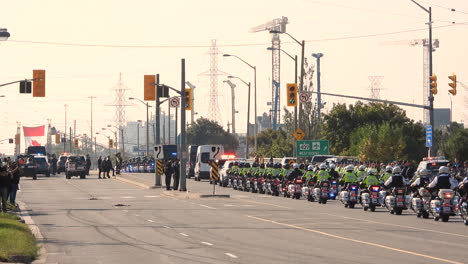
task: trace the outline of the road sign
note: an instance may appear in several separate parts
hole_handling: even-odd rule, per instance
[[[299,128],[297,129],[295,130],[297,131],[294,131],[293,135],[296,140],[301,140],[305,137],[305,133]]]
[[[426,147],[432,147],[432,140],[433,142],[432,137],[432,127],[433,126],[429,125],[427,126],[426,127]]]
[[[155,159],[159,160],[160,159],[164,159],[164,156],[163,145],[155,145],[154,149],[155,151]]]
[[[170,107],[173,108],[178,108],[180,104],[180,102],[179,97],[173,97],[169,99]]]
[[[298,140],[296,143],[296,151],[297,157],[310,157],[316,155],[328,155],[329,153],[329,141],[327,140]]]
[[[310,94],[307,92],[300,92],[299,95],[299,99],[301,103],[305,103],[310,102]]]
[[[219,181],[219,172],[218,163],[214,161],[212,161],[211,164],[211,180],[214,181]]]
[[[224,149],[222,145],[212,145],[211,147],[210,156],[210,160],[218,160],[224,152]]]

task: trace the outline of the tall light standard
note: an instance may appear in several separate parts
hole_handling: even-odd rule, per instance
[[[140,154],[140,142],[139,138],[140,140],[139,128],[142,122],[142,120],[137,120],[137,145],[138,149],[137,151],[138,155],[137,153],[138,157]]]
[[[10,33],[8,32],[6,28],[0,28],[0,41],[4,41],[8,40],[9,36],[10,38]]]
[[[137,100],[142,103],[146,105],[146,155],[149,156],[149,107],[150,107],[148,102],[145,103],[145,102],[140,99],[131,97],[130,96],[129,100]]]
[[[119,131],[120,135],[121,135],[118,141],[116,138],[116,142],[120,141],[122,143],[118,145],[122,146],[121,147],[120,152],[121,150],[122,155],[125,155],[124,139],[123,128],[119,129],[117,126],[111,125],[107,125],[107,128],[111,128],[112,127],[116,129],[116,131]]]
[[[300,77],[299,92],[302,92],[304,89],[304,76],[305,74],[304,63],[305,57],[304,59],[305,53],[304,55],[305,49],[305,42],[304,40],[301,42],[288,33],[286,32],[278,31],[274,30],[276,31],[270,31],[270,33],[286,34],[298,44],[301,46],[301,72]],[[303,112],[302,105],[300,105],[299,110],[299,124],[302,124]]]
[[[196,86],[192,84],[188,81],[186,81],[186,85],[188,86],[190,86],[188,87],[192,89],[192,94],[191,98],[192,102],[191,107],[191,125],[193,125],[194,121],[194,113],[195,115],[194,106],[194,90],[196,87]]]
[[[318,103],[317,117],[320,123],[321,117],[321,80],[320,61],[321,57],[323,57],[323,54],[321,53],[313,53],[312,55],[317,61],[317,105]]]
[[[249,128],[250,126],[250,101],[251,87],[250,82],[248,83],[246,82],[242,79],[238,77],[234,76],[228,76],[229,79],[237,79],[241,81],[248,86],[248,100],[247,121],[247,125],[246,144],[246,158],[248,158],[249,151],[249,147],[248,138],[250,130]]]
[[[237,86],[229,80],[226,80],[222,82],[224,82],[228,84],[231,88],[231,95],[232,99],[231,104],[232,108],[231,112],[232,116],[232,131],[234,135],[236,135],[235,124],[235,116],[236,112],[235,107],[235,95],[234,88]]]
[[[65,153],[66,149],[66,145],[67,131],[66,133],[67,129],[67,109],[68,105],[66,104],[64,105],[65,109],[65,122],[64,135],[63,139],[64,137],[64,150],[63,150]]]
[[[110,132],[114,134],[114,144],[116,152],[117,152],[117,144],[116,146],[117,138],[117,131],[114,131],[108,128],[102,128],[102,130],[105,130]]]
[[[236,55],[229,54],[225,54],[222,56],[227,57],[234,57],[238,59],[248,66],[254,70],[254,114],[255,118],[254,137],[254,146],[256,154],[258,152],[257,145],[257,136],[258,132],[257,117],[257,96],[256,77],[256,66],[253,66],[242,59]],[[249,95],[250,97],[250,93],[249,91]]]
[[[295,66],[294,81],[297,85],[298,68],[297,61],[298,58],[296,54],[294,57],[287,52],[282,49],[278,49],[281,51],[294,61]],[[297,106],[295,106],[294,109],[294,131],[298,130],[297,129]],[[296,151],[295,144],[296,140],[293,136],[294,145],[293,146],[293,156],[296,156]],[[269,47],[268,46],[267,50],[277,50],[277,48]]]
[[[110,136],[108,136],[99,132],[94,133],[97,135],[101,135],[106,137],[107,139],[108,137],[108,143],[110,140]],[[108,149],[109,155],[111,155],[111,149],[109,146]]]
[[[428,13],[429,18],[428,22],[429,34],[429,76],[433,76],[433,62],[432,55],[433,51],[432,34],[432,14],[431,7],[428,8],[428,9],[424,7],[414,0],[410,0],[423,10]],[[429,108],[430,124],[434,130],[434,128],[434,97],[432,93],[433,92],[429,92]],[[430,154],[433,153],[435,142],[433,136],[432,141],[432,145],[430,149]],[[424,80],[426,82],[430,80]]]

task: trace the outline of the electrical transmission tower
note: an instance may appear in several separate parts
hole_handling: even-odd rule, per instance
[[[223,75],[226,73],[219,71],[218,66],[218,59],[220,52],[217,45],[217,41],[215,39],[211,41],[211,46],[208,54],[210,55],[210,69],[207,71],[200,74],[200,75],[205,76],[210,76],[210,97],[208,113],[208,118],[213,121],[221,125],[223,124],[222,122],[220,110],[218,100],[218,75]]]
[[[376,99],[380,99],[380,91],[384,90],[381,85],[384,77],[382,76],[368,76],[370,83],[369,89],[371,92],[371,98]]]
[[[122,151],[124,148],[124,143],[122,139],[121,141],[122,137],[123,139],[122,130],[125,125],[126,122],[125,107],[129,105],[126,102],[125,91],[129,90],[123,83],[122,79],[122,75],[120,72],[118,82],[114,88],[112,89],[115,93],[115,97],[114,101],[112,105],[106,105],[109,106],[115,106],[115,113],[113,118],[115,123],[115,127],[117,127],[119,136],[117,140],[120,141],[120,146]]]

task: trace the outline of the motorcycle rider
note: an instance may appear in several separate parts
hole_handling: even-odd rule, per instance
[[[311,180],[314,176],[314,171],[313,173],[314,167],[313,165],[308,165],[307,170],[304,174],[303,177],[303,182],[306,184],[308,184],[310,179]]]
[[[387,189],[394,187],[403,187],[405,186],[405,182],[402,175],[401,174],[401,168],[397,166],[392,170],[392,176],[390,176],[384,184],[384,187]]]
[[[367,173],[367,174],[363,180],[361,182],[360,187],[364,190],[361,192],[368,192],[368,188],[374,185],[380,185],[381,182],[380,181],[376,175],[376,174],[375,170],[371,168]]]
[[[358,177],[354,171],[354,167],[353,165],[349,165],[346,167],[346,171],[340,181],[340,185],[343,185],[343,188],[346,189],[350,183],[354,183],[358,182]]]
[[[330,180],[330,175],[326,169],[327,169],[327,165],[325,163],[321,163],[319,167],[320,170],[314,175],[313,179],[316,183],[316,185],[319,185],[321,181],[326,181]]]
[[[427,187],[432,192],[437,192],[441,189],[454,189],[457,187],[457,183],[455,183],[455,180],[451,178],[449,168],[445,166],[441,166],[439,169],[439,173]]]
[[[329,174],[331,179],[334,180],[338,181],[340,177],[338,172],[335,170],[336,166],[335,163],[331,163],[329,167],[330,167]]]
[[[385,169],[385,173],[383,174],[381,178],[382,182],[386,182],[392,175],[392,170],[393,170],[392,166],[388,165]]]
[[[358,177],[358,181],[362,181],[366,176],[366,167],[364,165],[360,165],[358,169],[358,172],[356,173]]]
[[[296,163],[293,164],[293,169],[286,177],[286,178],[289,182],[293,181],[296,177],[299,177],[303,175],[303,173],[300,169],[298,164]]]
[[[426,187],[430,182],[430,174],[428,170],[424,168],[418,171],[416,175],[417,178],[412,182],[410,186],[411,190],[413,193],[413,197],[417,196],[418,194],[418,189],[422,187]]]

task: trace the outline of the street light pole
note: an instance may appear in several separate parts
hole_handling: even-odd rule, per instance
[[[248,138],[250,131],[250,103],[251,85],[250,81],[249,83],[246,82],[242,79],[238,77],[234,76],[228,76],[229,79],[233,78],[241,81],[248,86],[248,98],[247,117],[247,122],[246,147],[246,159],[248,158],[249,150],[249,145]]]
[[[433,54],[432,32],[432,11],[430,6],[428,9],[424,7],[414,0],[410,0],[423,10],[428,13],[429,17],[428,25],[429,29],[429,76],[433,76],[433,59],[432,52]],[[429,92],[429,108],[430,124],[434,130],[434,97],[432,93],[433,92]],[[434,153],[435,145],[435,139],[433,136],[432,141],[432,145],[430,148],[429,154],[432,155],[436,153]],[[430,80],[424,80],[426,82]]]
[[[64,147],[63,151],[66,152],[66,146],[67,130],[67,109],[68,105],[66,104],[64,105],[65,109],[65,122],[64,137],[63,136],[64,140]]]
[[[313,53],[312,56],[316,58],[317,64],[317,105],[318,103],[317,117],[320,123],[321,117],[321,80],[320,61],[321,57],[323,57],[323,54],[321,53]]]
[[[222,55],[225,57],[231,57],[229,56],[235,57],[254,70],[254,114],[255,118],[254,135],[254,146],[256,154],[258,152],[257,143],[258,126],[257,121],[257,94],[256,75],[257,77],[256,70],[256,66],[254,66],[248,63],[244,60],[236,55],[226,54]],[[249,99],[249,108],[250,106],[250,97]],[[249,92],[249,98],[250,96],[250,90]]]
[[[137,98],[130,97],[129,100],[137,100],[144,104],[146,107],[146,156],[149,156],[149,107],[150,107],[148,102],[145,102]]]
[[[235,126],[236,128],[235,123],[236,125],[235,118],[236,111],[235,108],[235,93],[234,88],[237,86],[229,80],[227,80],[223,82],[227,83],[230,87],[231,89],[231,98],[232,96],[231,105],[232,110],[231,108],[232,122],[231,120],[232,126],[232,132],[235,136],[236,135],[236,131]]]

